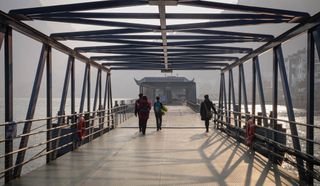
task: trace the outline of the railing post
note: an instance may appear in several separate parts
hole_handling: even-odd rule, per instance
[[[34,81],[31,97],[29,101],[28,111],[27,112],[26,116],[26,120],[34,119],[33,118],[36,107],[38,96],[40,89],[42,77],[47,56],[48,47],[44,43],[41,52],[36,74]],[[26,150],[23,150],[18,153],[16,161],[16,166],[14,170],[14,177],[16,177],[20,176],[22,168],[22,165],[19,165],[24,161]],[[27,147],[28,142],[29,138],[29,134],[21,138],[19,149],[21,149]],[[32,122],[26,122],[23,129],[23,134],[28,134],[30,131],[32,126]]]
[[[13,120],[13,59],[12,52],[13,48],[12,43],[12,30],[11,26],[6,28],[5,39],[5,44],[4,49],[5,47],[4,55],[5,67],[4,65],[5,71],[4,69],[5,75],[5,122],[12,122]],[[11,153],[13,150],[13,141],[11,138],[7,138],[5,142],[5,154]],[[10,169],[13,165],[13,155],[9,155],[5,156],[5,169]],[[5,173],[5,183],[7,183],[12,179],[13,173],[12,169],[11,169],[6,172]],[[6,124],[5,129],[5,136],[9,136],[10,130],[10,126]]]
[[[309,30],[308,33],[307,54],[307,110],[307,124],[309,125],[306,130],[306,138],[311,141],[307,141],[306,144],[306,153],[312,156],[314,156],[314,145],[312,141],[314,141],[314,127],[313,129],[314,121],[314,85],[315,79],[314,81],[315,75],[314,77],[315,72],[314,67],[315,69],[315,50],[314,43],[315,45],[313,34],[314,30]],[[306,176],[306,180],[308,185],[313,185],[314,183],[312,174],[308,173]],[[314,171],[314,167],[313,163],[309,162],[306,162],[306,166],[307,170],[312,172]]]
[[[51,47],[48,47],[47,60],[46,67],[47,73],[46,71],[47,85],[47,92],[46,90],[47,96],[47,116],[48,118],[52,117],[52,51]],[[52,126],[52,119],[48,119],[47,122],[47,141],[50,141],[52,138],[52,130],[51,132]],[[52,142],[49,142],[46,144],[47,152],[50,152],[52,149]],[[46,163],[49,163],[51,160],[52,153],[50,153],[46,155]]]
[[[282,84],[284,95],[287,111],[288,115],[288,119],[290,122],[290,126],[291,134],[295,136],[298,136],[297,125],[291,122],[295,122],[295,118],[292,101],[291,95],[290,91],[286,72],[283,55],[281,45],[278,46],[274,48],[276,53],[279,66],[279,71],[281,76]],[[300,151],[301,151],[301,149],[300,142],[298,137],[292,137],[292,139],[293,145],[295,150]],[[303,169],[299,167],[298,169],[300,180],[305,180],[305,177]],[[297,164],[301,166],[302,167],[304,167],[304,163],[302,159],[298,157],[296,157]]]

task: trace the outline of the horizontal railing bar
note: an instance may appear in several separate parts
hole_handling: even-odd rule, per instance
[[[310,161],[317,165],[320,165],[320,159],[310,155],[298,150],[294,149],[290,147],[288,147],[278,142],[271,139],[265,137],[258,134],[255,134],[255,136],[259,136],[263,141],[275,144],[280,146],[285,149],[288,154],[289,152],[293,155],[297,155],[298,152],[299,154],[299,156],[307,161]],[[227,125],[226,122],[220,120],[216,120],[218,121],[226,126],[236,128],[234,129],[241,130],[243,133],[244,131],[244,129],[238,127],[233,125]]]

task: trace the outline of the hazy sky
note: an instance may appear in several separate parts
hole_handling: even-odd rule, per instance
[[[38,60],[40,54],[41,44],[18,33],[14,32],[14,93],[15,97],[29,97],[31,93],[32,84]],[[166,76],[158,71],[112,71],[112,88],[114,97],[135,97],[138,93],[138,86],[134,83],[134,78],[140,79],[146,76]],[[214,71],[174,71],[171,75],[185,76],[189,79],[195,79],[198,91],[198,97],[207,94],[216,95],[218,91],[219,87],[220,72]],[[313,15],[320,9],[320,0],[273,0],[265,1],[239,0],[240,4],[295,10],[307,12]],[[41,21],[27,22],[26,23],[38,29],[42,32],[48,35],[55,32],[63,32],[100,29],[104,27],[85,26],[73,24],[55,23],[54,24]],[[53,56],[53,69],[54,97],[60,97],[64,76],[67,57],[59,52],[54,51]],[[0,0],[0,10],[7,12],[11,9],[60,4],[64,4],[66,0],[30,0],[26,1],[16,0]],[[271,27],[268,25],[253,27],[248,26],[241,28],[235,27],[231,29],[232,31],[259,32],[267,33],[277,35],[282,34],[285,30],[293,26],[284,23],[283,26]],[[179,7],[168,7],[166,12],[200,12],[222,12],[219,10],[211,10],[196,8],[177,6]],[[108,10],[114,12],[157,12],[157,7],[146,6],[142,7],[137,7]],[[76,66],[77,72],[76,91],[79,98],[82,83],[84,64],[78,62]],[[285,54],[295,53],[299,49],[305,46],[304,40],[298,40],[292,45],[295,47],[284,47]],[[103,45],[95,43],[85,44],[85,42],[69,42],[62,42],[72,48],[76,46]],[[247,43],[238,46],[254,47],[255,48],[263,43],[256,44]],[[92,75],[92,91],[93,89],[97,71],[93,70]],[[82,2],[86,2],[89,0],[68,0],[67,3]],[[238,3],[238,0],[220,0],[221,2]],[[3,75],[0,78],[0,87],[3,87]],[[173,21],[169,20],[167,24],[176,24],[177,20]],[[148,22],[148,24],[159,24],[159,21]],[[44,97],[46,92],[42,89],[40,95]],[[3,59],[3,50],[0,51],[1,62]],[[0,74],[3,74],[3,67],[0,67]],[[42,87],[45,87],[45,82],[43,79]],[[0,97],[3,96],[3,91],[0,91]],[[145,20],[135,22],[144,22]],[[185,23],[181,21],[177,23]]]

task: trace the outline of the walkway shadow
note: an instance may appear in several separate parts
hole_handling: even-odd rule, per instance
[[[217,178],[219,186],[220,185],[237,184],[242,183],[247,186],[254,185],[264,185],[268,184],[277,185],[299,185],[297,179],[287,174],[280,168],[258,153],[251,150],[231,137],[220,131],[215,130],[211,136],[202,144],[198,150],[201,157],[210,171],[213,177]],[[212,150],[210,154],[208,156],[208,150]],[[231,153],[227,152],[231,150]],[[224,156],[228,155],[228,157]],[[216,143],[219,142],[220,144]]]

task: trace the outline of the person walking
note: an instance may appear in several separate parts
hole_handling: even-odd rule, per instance
[[[139,121],[141,121],[141,124],[142,134],[145,135],[147,124],[147,120],[149,119],[149,115],[151,108],[151,104],[148,100],[146,96],[143,96],[141,101],[139,103],[138,110],[139,110],[138,114],[139,118]]]
[[[136,100],[135,105],[135,115],[137,118],[139,111],[139,106],[141,101],[142,103],[142,99],[143,95],[141,92],[138,96],[140,97],[138,98],[140,99]],[[140,120],[140,117],[138,117],[139,119],[138,118],[139,122],[139,132],[142,132],[142,124]]]
[[[161,130],[162,128],[161,129],[162,125],[162,120],[163,110],[162,112],[163,108],[163,104],[160,102],[160,98],[158,95],[156,98],[156,102],[154,103],[154,107],[153,105],[156,121],[157,127],[157,131]]]
[[[201,120],[205,121],[206,132],[210,131],[209,130],[209,120],[212,119],[212,114],[211,109],[213,110],[216,115],[217,113],[217,112],[211,100],[210,100],[208,95],[205,95],[204,98],[205,98],[203,102],[202,102],[200,106],[200,110]]]

